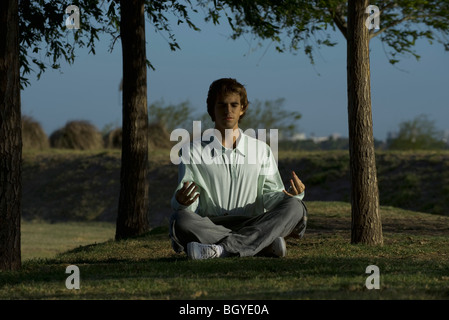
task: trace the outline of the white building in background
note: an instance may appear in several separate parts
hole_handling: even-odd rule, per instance
[[[442,141],[449,145],[449,129],[446,129],[443,133]]]
[[[306,134],[304,133],[294,133],[294,134],[286,139],[286,140],[293,141],[300,141],[311,140],[315,143],[318,143],[330,140],[337,140],[341,138],[341,134],[337,133],[334,133],[329,136],[326,136],[318,137],[313,134],[308,138]]]
[[[337,140],[341,138],[341,134],[339,133],[333,133],[329,138],[332,140]]]
[[[307,140],[307,137],[305,133],[294,133],[294,134],[287,139],[287,140],[294,141],[302,141]]]
[[[315,143],[320,143],[325,141],[332,140],[332,141],[337,140],[341,138],[341,134],[337,133],[332,133],[332,134],[328,136],[323,136],[319,137],[312,135],[311,134],[310,140],[311,140]]]
[[[319,143],[329,140],[329,137],[328,136],[320,137],[313,136],[312,138],[311,136],[311,140],[315,143]]]

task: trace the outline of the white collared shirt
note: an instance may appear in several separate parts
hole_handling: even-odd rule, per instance
[[[178,186],[173,195],[171,202],[172,210],[187,209],[196,212],[202,216],[236,215],[255,216],[273,208],[288,195],[283,194],[284,186],[277,165],[276,160],[270,147],[264,142],[245,134],[239,129],[240,133],[234,149],[225,148],[215,136],[211,134],[210,141],[196,140],[188,144],[188,147],[182,155],[178,173]],[[176,192],[181,189],[184,183],[193,181],[198,186],[199,198],[189,206],[184,206],[178,203],[175,197]],[[295,196],[302,200],[305,192]]]

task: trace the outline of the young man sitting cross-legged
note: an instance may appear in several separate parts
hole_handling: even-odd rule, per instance
[[[183,154],[179,166],[179,182],[171,201],[173,212],[170,222],[170,236],[173,248],[177,252],[185,251],[190,259],[203,259],[233,256],[253,256],[257,255],[281,257],[286,256],[286,243],[284,238],[290,235],[302,238],[306,228],[307,209],[303,201],[305,186],[292,170],[289,192],[285,190],[273,153],[267,144],[244,133],[239,128],[239,121],[243,118],[248,107],[247,93],[243,85],[233,79],[225,78],[214,81],[210,86],[207,99],[207,110],[215,124],[215,129],[209,141],[201,141],[191,142],[187,154]]]

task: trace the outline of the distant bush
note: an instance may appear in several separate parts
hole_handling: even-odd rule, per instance
[[[162,100],[153,103],[149,105],[148,110],[149,123],[157,123],[165,128],[169,131],[171,131],[177,128],[184,128],[188,130],[192,127],[192,122],[198,119],[194,113],[194,109],[189,101],[187,101],[177,104],[167,104]]]
[[[110,131],[103,137],[104,141],[104,144],[106,148],[115,149],[120,149],[122,146],[122,128],[117,128]]]
[[[100,149],[104,147],[103,140],[102,136],[95,126],[91,124],[87,121],[70,121],[62,128],[57,130],[51,134],[50,139],[50,143],[51,147],[55,148],[70,149],[85,150]]]
[[[173,142],[170,141],[170,134],[166,128],[163,124],[156,122],[158,123],[150,123],[149,126],[149,133],[148,138],[150,150],[152,148],[160,149],[159,148],[165,149],[170,148],[173,146]]]
[[[429,119],[427,115],[421,114],[411,120],[400,123],[400,129],[396,136],[388,139],[387,143],[390,150],[443,150],[448,148],[447,144],[443,141],[444,135],[443,131],[437,129],[434,121]]]
[[[247,113],[239,126],[244,130],[249,129],[278,129],[278,131],[284,135],[289,136],[297,131],[298,122],[302,116],[299,112],[286,110],[284,107],[285,101],[284,97],[274,100],[268,100],[264,101],[256,100],[251,103],[246,113]]]
[[[49,148],[49,142],[48,137],[44,131],[39,123],[29,116],[22,116],[22,137],[23,149],[30,149],[41,150]]]
[[[167,149],[173,147],[173,142],[170,141],[170,134],[166,128],[162,123],[157,122],[153,123],[149,123],[148,132],[148,143],[149,149]],[[116,148],[120,149],[122,146],[122,128],[117,128],[110,131],[104,136],[105,147],[113,149]]]

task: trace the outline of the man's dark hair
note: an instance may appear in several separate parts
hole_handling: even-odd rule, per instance
[[[215,118],[214,108],[218,97],[231,93],[236,93],[240,95],[240,103],[244,112],[239,118],[239,122],[244,116],[249,105],[247,97],[247,93],[245,87],[240,83],[234,79],[230,78],[223,78],[215,81],[210,85],[207,98],[207,110],[213,122]]]

